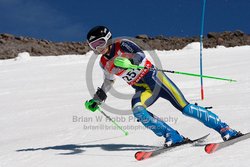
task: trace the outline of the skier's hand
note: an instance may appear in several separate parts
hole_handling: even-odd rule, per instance
[[[86,109],[90,110],[90,111],[94,112],[98,109],[99,109],[100,102],[97,101],[93,99],[90,100],[85,102],[85,105]]]
[[[105,101],[106,97],[107,99],[107,96],[105,92],[102,88],[98,88],[96,93],[94,95],[93,99],[90,100],[85,102],[85,105],[86,109],[90,110],[90,111],[94,112],[99,109],[99,104],[100,106],[102,102]]]

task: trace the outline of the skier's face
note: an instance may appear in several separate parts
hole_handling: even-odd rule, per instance
[[[93,49],[93,51],[97,54],[104,54],[108,52],[109,51],[109,47],[105,47],[107,46],[103,47],[98,47],[97,49]]]
[[[102,47],[99,48],[98,46],[97,50],[100,54],[104,54],[108,51],[108,47],[104,46],[106,47],[100,48]]]

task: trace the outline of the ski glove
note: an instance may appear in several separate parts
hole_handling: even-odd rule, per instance
[[[99,105],[101,105],[101,102],[106,100],[107,96],[105,92],[100,88],[98,88],[96,94],[95,92],[94,98],[90,100],[85,102],[85,107],[89,110],[93,112],[95,112],[98,108],[99,110]]]
[[[101,103],[93,99],[90,100],[85,102],[85,105],[86,109],[91,110],[89,111],[95,112],[98,108],[99,110],[99,104]]]

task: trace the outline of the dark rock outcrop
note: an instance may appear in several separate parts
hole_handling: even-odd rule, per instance
[[[207,34],[207,37],[204,37],[204,48],[213,48],[217,46],[218,45],[222,45],[226,47],[230,47],[246,45],[250,45],[250,35],[244,34],[242,31],[238,30],[234,32],[225,31],[227,32],[211,32]],[[199,42],[200,40],[199,36],[195,37],[188,37],[184,38],[180,37],[173,37],[157,36],[153,38],[148,37],[147,39],[145,35],[139,35],[136,37],[139,43],[141,40],[150,46],[151,48],[161,50],[171,50],[180,49],[184,48],[187,44],[194,42]]]
[[[84,54],[89,51],[89,48],[86,42],[58,42],[60,43],[53,42],[46,40],[40,40],[28,37],[16,37],[10,34],[0,34],[0,59],[4,59],[15,58],[19,52],[29,52],[31,56],[40,56],[45,55],[43,56],[55,55],[76,54]]]
[[[10,34],[0,34],[0,59],[5,59],[14,58],[21,52],[29,52],[31,56],[41,56],[75,54],[83,54],[87,53],[90,49],[86,42],[53,42],[46,40],[40,40],[28,37],[17,37]],[[154,37],[150,37],[144,34],[136,36],[133,40],[145,49],[170,50],[181,49],[190,43],[195,42],[199,42],[199,37],[167,37],[162,35]],[[227,31],[225,32],[212,32],[208,33],[206,37],[204,37],[204,48],[212,48],[218,45],[222,45],[226,47],[230,47],[246,45],[250,45],[250,36],[239,30],[232,32]]]

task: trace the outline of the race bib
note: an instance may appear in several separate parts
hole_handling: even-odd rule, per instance
[[[130,69],[126,70],[120,75],[119,76],[123,79],[130,85],[132,85],[140,80],[149,70],[150,69],[146,69],[149,68],[152,66],[152,65],[150,61],[146,59],[145,59],[138,65],[146,67],[148,68],[143,69]]]
[[[141,71],[141,70],[136,69],[132,69],[130,70],[126,70],[121,76],[121,78],[125,80],[125,81],[129,83],[137,78]]]

